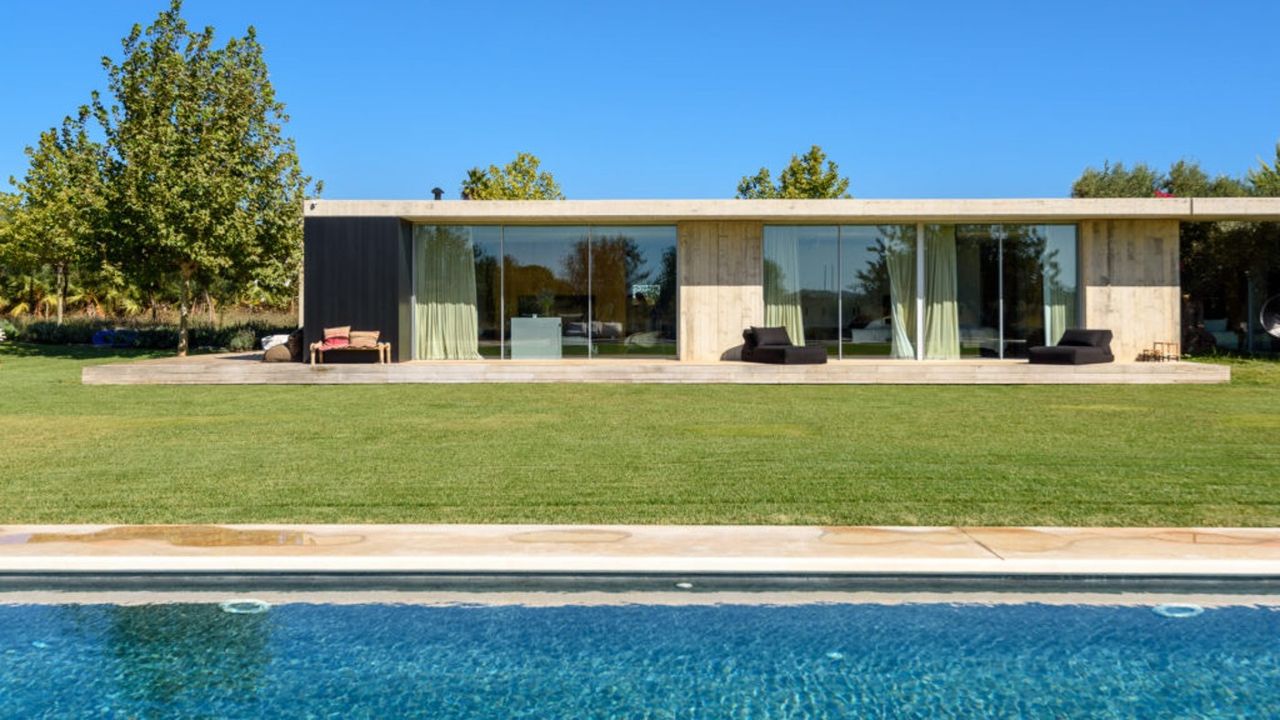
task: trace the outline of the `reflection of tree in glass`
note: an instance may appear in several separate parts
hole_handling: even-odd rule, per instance
[[[847,285],[844,314],[847,327],[864,327],[867,323],[891,316],[892,312],[891,287],[888,271],[888,255],[892,252],[912,257],[915,249],[916,231],[915,226],[902,226],[892,225],[876,227],[879,235],[868,249],[872,252],[871,259],[855,273],[856,281]]]
[[[663,251],[661,270],[657,281],[660,287],[655,307],[654,314],[658,319],[658,328],[666,338],[675,338],[675,330],[677,274],[677,250],[676,246],[671,246]]]
[[[125,670],[120,679],[124,692],[136,700],[157,705],[157,716],[171,716],[164,708],[184,695],[195,697],[222,697],[247,700],[258,692],[264,671],[271,658],[268,648],[270,629],[269,614],[231,615],[212,604],[166,604],[135,606],[110,606],[106,643]]]
[[[607,322],[625,322],[632,287],[647,280],[650,272],[644,271],[645,258],[637,243],[633,238],[623,235],[597,237],[589,242],[585,238],[575,243],[564,262],[572,286],[583,288],[588,287],[587,279],[589,273],[594,319]]]

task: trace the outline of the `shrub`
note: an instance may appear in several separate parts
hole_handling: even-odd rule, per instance
[[[77,318],[65,321],[62,326],[50,321],[32,322],[19,329],[9,337],[19,337],[26,342],[55,345],[76,344],[93,344],[95,334],[99,334],[99,342],[109,342],[112,346],[156,350],[175,350],[177,345],[178,329],[171,324],[149,325],[95,319]],[[251,321],[218,327],[199,324],[190,328],[190,347],[208,350],[242,352],[259,348],[261,338],[271,334],[287,334],[297,328],[258,321]]]

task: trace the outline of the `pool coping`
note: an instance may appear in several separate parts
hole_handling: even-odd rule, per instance
[[[226,573],[578,575],[712,575],[1025,576],[1280,577],[1280,528],[855,527],[803,526],[521,525],[396,525],[234,524],[230,525],[0,525],[0,574],[209,574]]]

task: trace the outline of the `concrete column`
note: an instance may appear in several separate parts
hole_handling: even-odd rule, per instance
[[[1118,362],[1133,362],[1143,349],[1151,348],[1154,342],[1180,342],[1181,328],[1180,309],[1179,224],[1178,220],[1096,220],[1079,223],[1080,273],[1083,295],[1085,327],[1113,330],[1112,350]]]

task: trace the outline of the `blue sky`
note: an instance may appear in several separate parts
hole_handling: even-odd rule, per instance
[[[739,178],[765,165],[774,169],[817,142],[839,163],[857,197],[1062,197],[1083,167],[1109,159],[1165,165],[1183,156],[1199,160],[1208,171],[1239,174],[1273,154],[1280,132],[1280,55],[1274,48],[1280,1],[1066,2],[709,2],[333,2],[322,0],[187,0],[185,14],[193,25],[213,24],[223,38],[257,26],[280,98],[287,103],[305,170],[326,182],[326,198],[425,198],[436,184],[455,196],[467,167],[506,162],[521,149],[539,155],[571,198],[731,197]],[[168,0],[30,2],[7,0],[0,5],[0,177],[23,173],[22,148],[106,83],[99,57],[119,54],[119,42],[134,22],[149,23]]]

